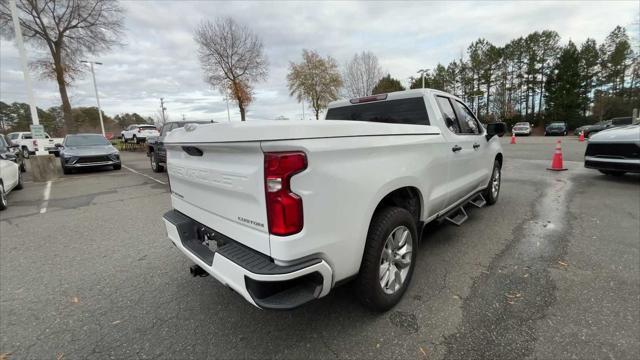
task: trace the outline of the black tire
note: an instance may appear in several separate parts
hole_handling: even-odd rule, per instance
[[[132,138],[133,143],[137,144],[139,143],[136,135],[133,135]]]
[[[26,166],[24,162],[24,159],[20,164],[19,168],[21,172],[26,172]]]
[[[21,149],[22,153],[24,159],[28,159],[30,157],[30,153],[27,147],[26,146]]]
[[[544,136],[548,136],[548,133],[546,132],[545,131]]]
[[[67,175],[72,174],[72,169],[65,166],[62,166],[63,174]]]
[[[599,170],[601,173],[606,175],[613,176],[622,176],[627,172],[623,171],[605,170]]]
[[[387,311],[400,301],[410,282],[415,266],[418,242],[416,226],[413,216],[407,210],[397,207],[387,207],[378,210],[374,215],[369,228],[363,256],[358,276],[355,281],[356,295],[363,304],[372,310],[380,312]],[[386,293],[381,285],[380,272],[383,259],[382,255],[389,236],[397,227],[406,227],[411,235],[412,247],[410,256],[411,260],[405,278],[400,287],[391,294]]]
[[[121,170],[121,164],[115,164],[117,165],[113,165],[113,169],[116,170]]]
[[[127,144],[125,143],[127,142],[126,139],[125,135],[121,135],[121,140],[123,144]]]
[[[486,189],[484,190],[482,194],[486,201],[488,205],[492,205],[496,203],[498,199],[500,191],[501,185],[501,166],[500,162],[496,159],[492,170],[492,174]],[[495,192],[493,186],[496,175],[498,177],[497,182],[497,189]]]
[[[14,190],[19,190],[23,189],[23,182],[22,175],[19,171],[18,174],[18,183],[14,188]]]
[[[151,167],[154,172],[159,173],[164,171],[164,166],[162,165],[157,161],[156,154],[155,152],[151,152],[150,155],[150,161]]]
[[[8,205],[6,194],[5,192],[3,183],[0,182],[0,211],[6,209]]]

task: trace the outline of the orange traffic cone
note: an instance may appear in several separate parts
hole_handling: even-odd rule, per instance
[[[584,131],[581,131],[579,136],[579,140],[580,142],[584,142],[585,140]]]
[[[552,159],[552,163],[550,168],[548,168],[548,170],[557,171],[562,171],[567,170],[563,165],[563,159],[561,146],[561,142],[562,141],[558,140],[556,146],[554,155]]]
[[[515,134],[512,133],[510,144],[516,144],[516,139]]]

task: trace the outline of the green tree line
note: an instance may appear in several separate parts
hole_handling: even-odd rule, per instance
[[[569,41],[564,47],[557,32],[550,30],[539,31],[511,40],[503,46],[497,46],[482,38],[471,43],[466,50],[466,58],[455,59],[446,65],[439,64],[428,72],[424,79],[425,87],[439,89],[455,94],[470,104],[483,121],[503,120],[512,123],[523,120],[540,124],[556,121],[567,121],[571,127],[617,116],[630,116],[633,108],[640,107],[640,69],[639,54],[634,53],[631,41],[624,27],[618,26],[606,38],[599,46],[594,39],[589,38],[579,45]],[[422,77],[415,77],[410,80],[410,88],[422,88]]]
[[[20,131],[29,131],[31,122],[29,105],[25,103],[14,102],[9,104],[0,101],[0,132],[5,133]],[[101,129],[97,107],[77,107],[71,109],[72,117],[72,122],[76,132],[100,133]],[[57,106],[46,109],[37,108],[40,123],[44,126],[46,132],[53,136],[62,136],[66,134],[64,130],[64,116],[61,107]],[[105,127],[105,131],[117,133],[122,129],[132,124],[149,123],[153,124],[153,119],[146,117],[146,118],[136,113],[126,113],[118,114],[113,117],[108,116],[103,112],[103,119]]]

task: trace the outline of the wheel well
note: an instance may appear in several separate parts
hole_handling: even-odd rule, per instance
[[[495,159],[499,162],[500,166],[501,167],[503,163],[503,155],[500,153],[497,154]]]
[[[422,208],[422,198],[419,190],[414,187],[404,187],[395,190],[384,197],[376,207],[376,212],[383,207],[391,206],[395,206],[403,208],[410,212],[413,216],[417,224],[419,222]]]

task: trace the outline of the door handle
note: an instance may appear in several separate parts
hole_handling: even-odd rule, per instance
[[[476,143],[473,145],[474,150],[477,150],[480,146],[480,144]]]
[[[462,150],[462,147],[458,145],[454,145],[456,146],[452,147],[452,151],[454,152],[458,152],[458,151]]]

